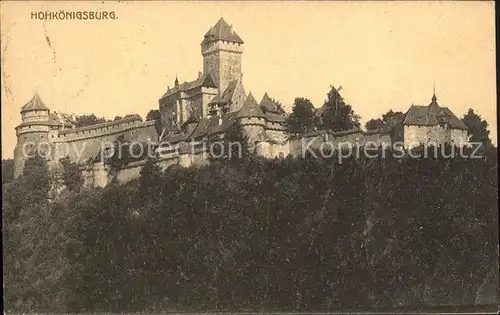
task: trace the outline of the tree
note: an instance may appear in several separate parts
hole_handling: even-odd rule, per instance
[[[272,101],[274,105],[275,105],[277,109],[279,114],[283,114],[285,113],[282,103],[278,100],[273,98]]]
[[[322,129],[326,129],[334,131],[346,130],[360,127],[360,121],[359,123],[360,116],[354,113],[351,105],[346,104],[343,98],[339,93],[339,90],[332,86],[330,92],[327,94],[328,98],[324,105],[325,109],[322,115],[322,119],[321,124]]]
[[[26,189],[22,178],[5,185],[3,242],[4,264],[4,301],[7,311],[14,313],[148,312],[201,310],[271,312],[277,309],[289,311],[309,311],[313,309],[423,307],[454,304],[458,300],[466,305],[491,304],[497,302],[498,218],[497,151],[489,159],[445,158],[396,158],[391,154],[375,158],[362,155],[346,157],[341,163],[334,157],[265,160],[253,157],[240,164],[215,163],[199,168],[179,168],[160,175],[153,161],[148,162],[141,173],[141,179],[124,185],[85,190],[58,202],[32,201],[33,191]],[[143,188],[153,188],[145,198]]]
[[[128,114],[124,116],[124,119],[137,116],[141,117],[137,114]]]
[[[227,130],[223,138],[222,139],[217,136],[209,140],[208,144],[209,150],[209,158],[212,160],[240,161],[248,158],[254,154],[254,148],[253,144],[249,143],[249,139],[239,124],[233,123]]]
[[[365,126],[367,130],[374,130],[382,128],[385,125],[392,119],[399,116],[403,115],[403,113],[399,111],[395,112],[391,110],[389,110],[389,111],[384,114],[383,114],[381,118],[373,119],[369,120],[365,125]]]
[[[13,168],[14,166],[13,159],[2,159],[2,168],[1,172],[2,178],[2,184],[8,183],[8,182],[12,181],[13,177]]]
[[[140,172],[140,192],[148,196],[150,195],[149,192],[155,192],[162,187],[159,187],[160,180],[162,177],[162,173],[160,168],[153,159],[148,159],[143,167]]]
[[[117,121],[123,119],[121,116],[115,116],[114,120],[112,121]]]
[[[47,198],[48,194],[52,187],[52,179],[50,176],[47,160],[36,152],[34,156],[29,158],[25,162],[23,172],[23,176],[25,181],[26,189],[30,191],[35,195],[42,198]]]
[[[64,184],[70,191],[74,191],[79,192],[84,183],[84,181],[80,167],[77,163],[70,161],[69,157],[65,157],[60,159],[60,161],[63,166],[62,179]]]
[[[473,109],[469,109],[467,113],[463,116],[462,121],[468,128],[468,132],[470,136],[470,142],[479,142],[483,144],[487,148],[492,147],[491,140],[489,137],[490,132],[488,129],[488,125],[487,121],[482,119],[480,115],[475,113]]]
[[[285,120],[286,127],[288,132],[293,134],[307,132],[313,130],[315,123],[314,107],[310,100],[301,97],[297,97],[294,101],[292,112]]]
[[[85,115],[77,116],[75,117],[76,127],[78,128],[92,125],[107,122],[106,118],[101,117],[97,117],[93,114],[89,115]]]
[[[392,118],[397,117],[404,114],[403,113],[403,112],[398,111],[396,112],[391,111],[393,110],[389,110],[387,113],[382,115],[382,119],[383,123],[388,123]]]
[[[146,117],[146,121],[150,121],[159,120],[161,117],[160,111],[158,110],[150,110],[147,115]]]
[[[375,119],[372,119],[368,121],[365,125],[366,129],[369,130],[376,130],[381,128],[384,126],[384,122],[379,118]]]

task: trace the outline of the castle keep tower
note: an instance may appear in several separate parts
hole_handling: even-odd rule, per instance
[[[231,26],[221,18],[205,35],[201,45],[201,50],[203,58],[203,72],[199,72],[197,80],[180,82],[178,78],[175,79],[173,88],[168,87],[159,101],[162,125],[166,132],[176,132],[182,129],[182,125],[193,115],[199,118],[205,118],[231,111],[235,111],[240,108],[246,97],[244,89],[242,85],[241,58],[243,51],[243,41],[233,30]]]
[[[214,79],[215,83],[218,87],[221,94],[226,88],[230,81],[237,80],[241,80],[242,75],[241,68],[241,56],[243,52],[243,40],[237,35],[229,24],[221,18],[205,35],[201,45],[201,49],[203,57],[203,72],[206,74],[211,73]]]
[[[31,150],[50,150],[49,145],[49,134],[55,126],[57,129],[57,124],[51,118],[50,111],[44,104],[37,93],[35,93],[34,97],[26,104],[21,109],[22,123],[16,127],[17,144],[14,151],[14,178],[18,178],[22,173],[25,161],[33,151]]]

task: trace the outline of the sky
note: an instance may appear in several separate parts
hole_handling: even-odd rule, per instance
[[[278,2],[262,1],[218,2],[87,2],[9,2],[1,1],[0,5],[2,68],[1,92],[2,158],[11,158],[16,143],[15,128],[21,121],[19,110],[37,91],[46,105],[52,110],[68,113],[91,114],[112,118],[138,112],[143,118],[150,109],[158,109],[158,100],[169,86],[173,86],[176,74],[181,82],[194,80],[202,69],[201,42],[205,33],[223,16],[245,42],[242,59],[243,81],[246,90],[260,100],[265,92],[279,100],[290,110],[295,97],[307,97],[318,108],[324,103],[330,85],[342,86],[342,96],[362,118],[362,122],[379,117],[390,109],[405,112],[411,104],[426,105],[430,103],[434,87],[439,105],[448,107],[460,118],[471,107],[489,122],[493,142],[497,144],[494,2]],[[61,12],[91,11],[115,11],[117,20],[40,20],[31,18],[31,12]]]

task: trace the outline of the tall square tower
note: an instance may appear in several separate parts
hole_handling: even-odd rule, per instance
[[[218,87],[220,95],[222,94],[230,81],[237,80],[241,80],[242,76],[241,65],[241,56],[243,52],[243,41],[228,23],[221,18],[205,35],[201,44],[201,48],[203,59],[203,68],[204,74],[210,73],[214,79],[215,83]]]

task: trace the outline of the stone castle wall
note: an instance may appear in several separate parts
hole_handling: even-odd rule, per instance
[[[376,133],[366,133],[360,130],[353,130],[349,131],[345,131],[336,133],[322,132],[303,136],[290,139],[288,146],[289,148],[289,153],[294,156],[302,156],[308,151],[318,151],[327,153],[332,150],[337,150],[352,145],[364,146],[369,144],[378,146],[387,145],[387,146],[391,144],[391,138],[390,134]]]
[[[242,128],[243,132],[248,139],[249,142],[252,143],[257,140],[259,139],[260,135],[262,135],[263,134],[265,130],[265,126],[266,122],[264,118],[260,117],[244,117],[239,120],[239,124]]]
[[[450,137],[452,142],[456,144],[463,144],[468,143],[469,138],[468,135],[468,131],[466,130],[452,129],[451,131],[451,135]]]
[[[450,130],[447,130],[439,125],[435,126],[420,126],[413,125],[409,126],[404,126],[404,146],[408,148],[415,147],[428,142],[428,141],[432,141],[436,143],[443,143],[450,140]]]
[[[136,161],[131,163],[117,171],[115,179],[111,178],[109,166],[108,166],[101,162],[95,163],[92,170],[90,171],[86,169],[83,170],[83,176],[85,180],[84,185],[88,187],[104,187],[109,184],[112,180],[119,185],[124,184],[140,177],[141,170],[147,162],[146,158],[145,160]],[[173,166],[186,167],[199,167],[209,164],[208,155],[203,152],[198,151],[193,154],[188,154],[186,153],[166,155],[156,161],[156,165],[160,167],[161,171],[164,171]]]
[[[131,141],[152,142],[156,142],[158,137],[155,127],[155,121],[149,121],[145,122],[139,121],[132,121],[110,127],[102,126],[96,129],[84,130],[80,130],[76,129],[72,132],[64,133],[56,138],[54,138],[54,146],[55,150],[54,158],[57,159],[66,156],[79,163],[83,163],[90,158],[94,157],[100,150],[104,146],[109,146],[121,136],[126,140]]]
[[[84,163],[98,153],[103,145],[110,144],[118,139],[122,134],[125,140],[133,141],[156,142],[158,138],[154,121],[148,121],[144,122],[139,119],[133,117],[120,121],[93,125],[80,128],[61,130],[51,129],[47,126],[39,125],[25,126],[18,128],[18,142],[14,151],[14,178],[21,176],[25,160],[30,157],[26,153],[30,153],[28,146],[34,143],[34,148],[40,152],[51,161],[57,161],[66,156],[78,163]]]

